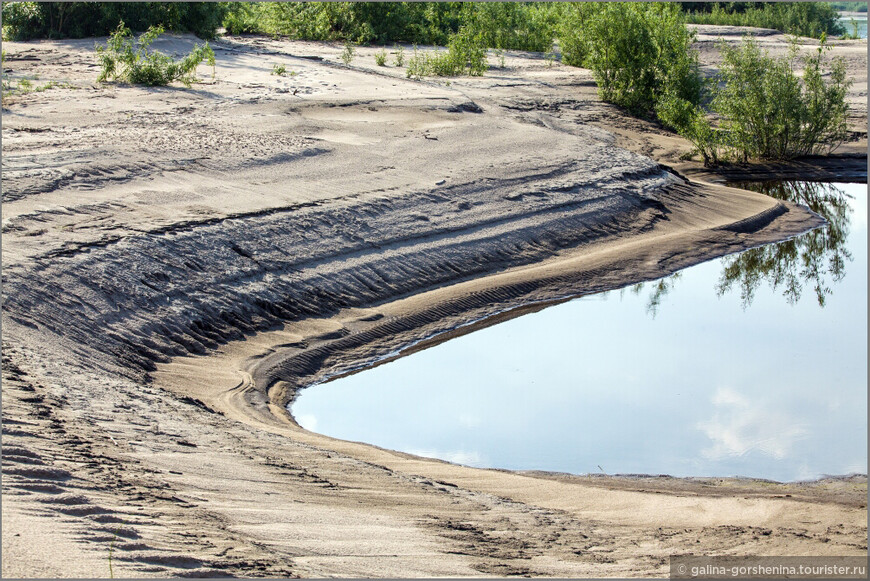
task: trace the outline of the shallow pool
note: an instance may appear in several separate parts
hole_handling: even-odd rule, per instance
[[[745,476],[787,481],[813,478],[826,474],[867,473],[867,186],[793,183],[768,186],[770,193],[804,202],[828,219],[831,225],[789,241],[695,266],[663,280],[608,293],[581,298],[459,337],[413,355],[303,391],[293,406],[292,413],[303,427],[328,435],[474,466],[587,473],[638,473],[683,476]]]

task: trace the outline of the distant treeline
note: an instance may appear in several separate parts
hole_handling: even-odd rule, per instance
[[[344,40],[357,43],[378,44],[397,42],[445,45],[463,27],[471,30],[490,48],[548,51],[556,38],[560,40],[577,10],[571,3],[526,2],[522,3],[422,2],[273,2],[257,3],[231,2],[137,2],[3,2],[3,36],[8,39],[55,38],[77,38],[109,35],[122,21],[134,31],[143,31],[153,25],[176,31],[192,32],[203,38],[211,38],[222,25],[231,34],[260,33],[312,40]],[[677,4],[689,22],[766,27],[801,36],[842,35],[845,31],[837,20],[837,10],[866,10],[865,3],[767,2],[694,2]]]
[[[24,40],[38,38],[79,38],[110,35],[122,21],[134,31],[141,32],[153,25],[176,31],[191,32],[203,38],[212,38],[221,25],[230,3],[188,2],[2,2],[3,39]]]
[[[850,12],[867,12],[868,6],[868,2],[830,2],[831,6],[837,11]]]
[[[839,15],[831,3],[807,2],[692,2],[682,4],[684,10],[688,12],[687,22],[702,24],[746,26],[776,29],[791,34],[817,38],[823,33],[832,36],[842,35],[847,31],[838,21]]]

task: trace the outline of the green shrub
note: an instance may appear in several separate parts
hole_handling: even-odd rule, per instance
[[[470,28],[486,48],[548,51],[552,46],[556,22],[553,9],[546,3],[474,2],[282,2],[249,4],[231,3],[223,24],[230,33],[257,32],[286,35],[295,38],[313,40],[345,40],[360,44],[383,43],[399,41],[426,44],[447,45],[451,37],[463,27]]]
[[[374,56],[377,66],[386,66],[386,62],[387,56],[386,50],[383,48],[378,52]]]
[[[153,86],[166,85],[177,80],[189,88],[191,83],[196,81],[195,74],[196,68],[204,61],[215,67],[215,54],[206,41],[204,46],[196,45],[191,53],[179,61],[175,61],[170,57],[156,51],[150,51],[148,47],[163,31],[162,27],[151,27],[135,41],[132,32],[121,22],[104,47],[97,45],[96,49],[101,68],[98,82],[105,82],[109,80],[128,82],[134,84]]]
[[[419,78],[427,76],[456,76],[466,74],[473,76],[479,76],[485,73],[488,67],[486,60],[487,51],[481,42],[480,35],[468,28],[462,28],[459,32],[451,37],[447,51],[440,51],[434,54],[420,54],[415,47],[413,56],[409,60],[406,74],[408,78]]]
[[[814,54],[799,59],[797,45],[793,45],[788,57],[773,58],[761,51],[754,40],[748,37],[736,48],[723,45],[723,62],[720,72],[723,87],[716,91],[712,104],[713,110],[724,118],[721,124],[726,143],[740,158],[789,159],[799,156],[829,151],[845,140],[847,107],[844,97],[851,83],[845,76],[845,65],[841,57],[832,61],[828,72],[822,72],[823,57],[828,47],[823,38]],[[804,64],[802,78],[796,70],[797,64]]]
[[[259,32],[285,35],[294,38],[312,40],[346,40],[360,44],[399,41],[445,45],[450,35],[459,29],[462,3],[454,2],[274,2],[253,4],[250,8],[242,9],[232,18],[240,23],[248,24],[256,22]],[[230,14],[234,14],[234,8],[230,8]]]
[[[552,48],[556,25],[556,14],[546,3],[496,2],[468,2],[463,4],[460,21],[462,27],[469,29],[477,39],[477,43],[487,48],[522,50],[540,52],[547,52]]]
[[[275,64],[271,72],[272,75],[283,76],[287,74],[286,66],[282,64]]]
[[[583,54],[583,65],[593,70],[602,100],[622,106],[637,115],[648,115],[654,111],[657,101],[667,91],[695,105],[700,99],[701,82],[696,54],[690,47],[694,37],[686,28],[678,7],[674,4],[604,3],[578,12],[583,22],[583,38],[575,42],[583,48],[575,51],[569,59],[573,62]]]
[[[799,58],[797,45],[793,44],[788,56],[774,58],[762,51],[751,37],[746,37],[738,48],[722,44],[723,61],[716,84],[712,88],[711,110],[720,118],[718,129],[712,126],[704,110],[668,91],[659,102],[656,109],[659,119],[692,142],[701,154],[706,165],[716,164],[721,160],[746,161],[751,158],[778,160],[786,160],[805,155],[828,152],[840,144],[847,135],[847,106],[844,98],[852,81],[846,80],[845,65],[841,58],[833,59],[828,68],[823,55],[829,48],[823,39],[812,54]],[[797,71],[801,64],[802,74]]]
[[[229,35],[249,34],[267,32],[268,24],[268,14],[262,3],[237,2],[231,2],[228,7],[223,20],[223,25]]]
[[[25,40],[35,38],[78,38],[108,35],[123,21],[134,31],[143,31],[152,26],[161,26],[166,29],[193,33],[202,38],[212,38],[227,12],[227,3],[219,2],[4,2],[2,6],[4,37],[16,40]]]
[[[396,67],[401,67],[404,63],[404,47],[397,45],[395,47],[395,58],[394,63]]]
[[[355,50],[353,46],[350,42],[346,42],[340,58],[345,65],[349,65],[352,61],[355,55]]]
[[[584,2],[565,3],[561,11],[557,33],[562,56],[562,63],[578,67],[583,67],[588,54],[587,41],[584,32],[587,20],[591,17],[593,11],[597,9],[598,3]]]
[[[664,125],[677,131],[693,144],[702,157],[705,167],[719,164],[721,157],[720,151],[721,147],[717,130],[712,127],[701,105],[693,104],[671,92],[667,92],[659,101],[656,106],[656,115]]]
[[[841,35],[846,32],[838,20],[838,12],[827,2],[717,2],[715,3],[685,3],[683,8],[691,11],[688,15],[688,22],[703,24],[749,26],[776,29],[790,34],[818,38],[824,33],[830,35]]]

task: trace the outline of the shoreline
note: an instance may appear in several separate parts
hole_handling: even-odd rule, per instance
[[[573,299],[661,278],[688,267],[767,244],[781,242],[823,226],[821,218],[811,212],[809,219],[784,216],[787,211],[772,218],[749,237],[724,246],[728,250],[723,254],[679,258],[665,270],[646,272],[639,278],[637,270],[589,291],[582,290],[583,268],[576,265],[597,251],[583,248],[535,265],[486,274],[468,281],[359,309],[327,319],[297,321],[258,336],[255,347],[249,348],[244,340],[220,349],[227,354],[204,360],[199,356],[178,359],[159,367],[153,375],[156,385],[202,402],[213,411],[279,430],[288,423],[294,433],[301,431],[314,436],[306,442],[328,447],[335,438],[306,430],[298,425],[290,409],[299,392],[307,388],[361,372],[415,353],[457,337]],[[191,378],[190,366],[206,369],[225,368],[236,370],[240,381],[234,385],[214,386],[208,391],[185,389]],[[304,330],[311,324],[341,329],[329,331],[327,340],[308,340]],[[519,297],[508,296],[493,304],[493,292],[519,284],[530,284]],[[403,318],[419,324],[428,310],[450,317],[445,325],[442,318],[417,327],[402,328]],[[768,208],[752,218],[713,228],[717,230],[743,230],[738,224],[751,223],[770,212]],[[493,467],[487,469],[519,474],[560,474],[555,472],[504,469]],[[466,297],[485,293],[487,306],[477,306]],[[845,479],[858,475],[827,475],[805,482]],[[667,477],[674,480],[711,480],[719,477],[697,475],[685,477]],[[390,321],[388,333],[378,333],[375,321]],[[440,306],[444,303],[462,303],[462,308],[455,313]],[[799,485],[803,482],[779,482],[750,477],[736,477],[756,481],[775,482],[782,485]],[[653,477],[657,475],[620,475],[607,475],[616,479]],[[312,367],[309,362],[313,353],[319,365]],[[286,336],[291,334],[296,340],[288,347]],[[591,477],[591,474],[564,474],[563,476]],[[365,343],[355,340],[357,336],[365,337]],[[788,204],[792,212],[800,207]]]
[[[722,479],[572,476],[470,468],[307,432],[296,425],[285,406],[300,386],[400,350],[400,356],[570,297],[654,279],[705,260],[798,234],[821,220],[799,206],[713,183],[721,179],[679,159],[686,142],[597,100],[589,72],[507,54],[507,66],[484,77],[420,83],[369,63],[377,47],[359,47],[359,66],[340,66],[338,45],[245,38],[217,42],[218,80],[187,90],[92,85],[92,41],[5,43],[15,74],[35,74],[75,86],[20,96],[4,110],[3,504],[5,576],[100,573],[110,546],[118,575],[407,576],[646,576],[667,574],[667,558],[690,547],[709,554],[866,554],[866,476],[798,484]],[[866,56],[846,41],[836,48],[854,61],[851,74],[866,74]],[[186,52],[196,39],[168,34],[156,43],[169,52]],[[811,172],[860,174],[849,155]],[[276,58],[298,73],[288,80],[268,74]],[[866,125],[866,99],[855,99],[855,117]],[[845,150],[866,148],[866,132]],[[785,41],[776,34],[763,37],[773,47]]]

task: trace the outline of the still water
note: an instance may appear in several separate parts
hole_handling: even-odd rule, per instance
[[[841,15],[839,19],[840,24],[845,28],[848,34],[854,34],[856,31],[859,38],[866,39],[868,29],[866,12],[865,14]]]
[[[807,204],[827,219],[830,225],[797,238],[695,266],[660,281],[578,299],[484,329],[366,371],[302,391],[291,412],[303,427],[328,435],[473,466],[589,473],[639,473],[681,476],[746,476],[788,481],[867,471],[867,192],[866,185],[787,183],[766,186],[768,192]]]

